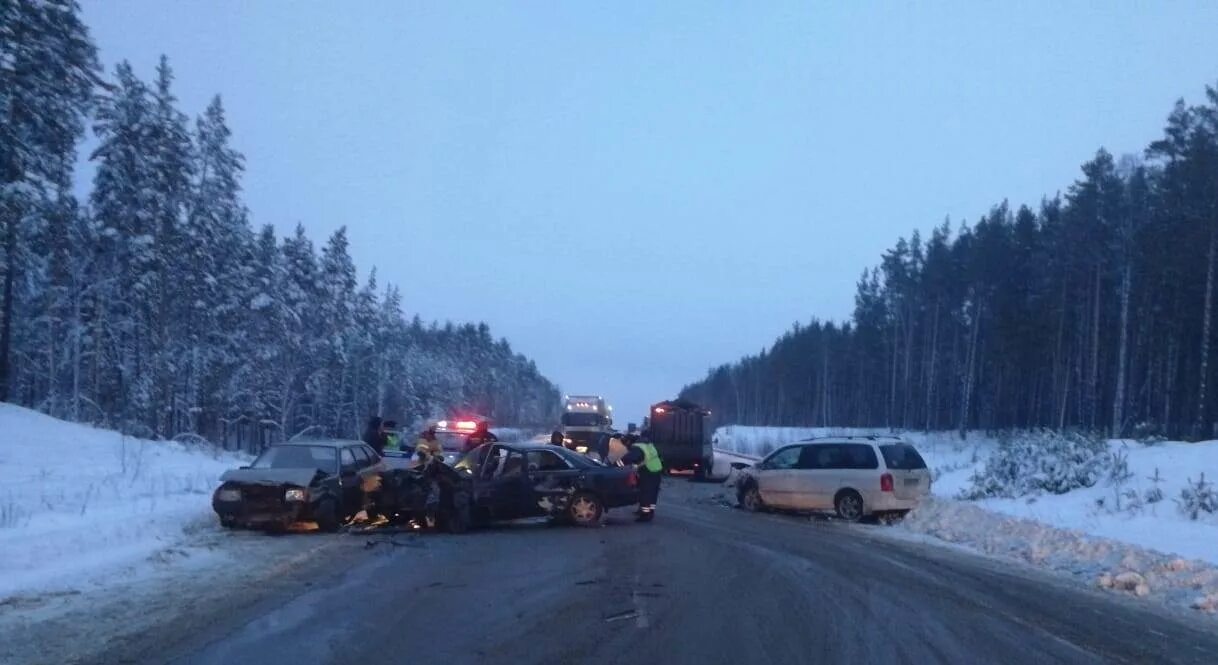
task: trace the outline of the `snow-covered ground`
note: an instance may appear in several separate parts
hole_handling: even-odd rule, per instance
[[[1202,513],[1196,521],[1178,510],[1181,491],[1204,472],[1207,480],[1218,481],[1218,440],[1198,443],[1166,442],[1148,445],[1132,441],[1109,441],[1108,450],[1126,455],[1131,478],[1119,484],[1105,477],[1093,486],[1060,494],[1044,494],[1010,498],[987,498],[967,501],[959,498],[999,444],[994,439],[972,434],[966,442],[949,432],[901,434],[919,448],[935,476],[933,499],[912,513],[896,531],[914,537],[932,537],[996,555],[1011,557],[1055,569],[1103,586],[1122,587],[1136,593],[1139,582],[1128,576],[1116,581],[1122,573],[1135,573],[1146,587],[1142,592],[1172,602],[1218,611],[1218,514]],[[714,438],[724,457],[758,457],[783,444],[815,436],[890,433],[885,430],[839,430],[729,426],[718,429]],[[1146,499],[1157,488],[1163,499],[1150,504]]]
[[[216,529],[209,498],[223,470],[245,463],[240,457],[189,448],[181,444],[140,440],[83,425],[69,423],[11,405],[0,404],[0,542],[0,600],[35,593],[80,592],[122,579],[129,580],[160,563],[189,556],[184,548],[191,533]],[[202,550],[189,553],[192,565],[200,565],[210,552]]]

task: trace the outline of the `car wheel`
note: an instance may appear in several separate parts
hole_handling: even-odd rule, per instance
[[[582,492],[572,496],[568,509],[569,518],[572,523],[578,526],[590,527],[599,524],[603,511],[603,504],[596,495],[586,492]]]
[[[738,494],[738,502],[741,507],[751,512],[760,512],[765,508],[757,486],[754,482],[750,482],[741,488]]]
[[[315,521],[322,532],[330,533],[337,532],[340,525],[340,521],[335,502],[331,499],[323,499],[318,504],[314,512]]]
[[[858,522],[864,515],[864,505],[862,497],[855,490],[843,490],[836,496],[834,504],[836,512],[839,518],[849,522]]]

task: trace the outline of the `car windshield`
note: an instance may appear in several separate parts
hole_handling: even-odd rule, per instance
[[[880,446],[881,452],[888,468],[898,470],[914,470],[927,468],[924,460],[913,446],[905,443],[885,444]]]
[[[317,469],[328,473],[333,472],[336,467],[336,449],[327,446],[285,445],[271,447],[264,452],[252,463],[251,468],[266,469]]]

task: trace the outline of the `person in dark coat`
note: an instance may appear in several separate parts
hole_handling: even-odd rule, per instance
[[[485,443],[498,441],[497,437],[489,431],[489,427],[487,422],[483,420],[478,420],[474,432],[467,437],[464,447],[463,452],[468,452],[473,450]]]
[[[564,442],[565,438],[561,431],[555,430],[552,434],[550,440],[550,444],[552,445],[561,447],[564,446]]]
[[[382,418],[378,416],[373,416],[369,421],[363,437],[363,441],[374,449],[378,455],[382,455],[388,440],[388,436]]]

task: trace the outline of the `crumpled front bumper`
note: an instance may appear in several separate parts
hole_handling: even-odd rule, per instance
[[[243,495],[242,499],[235,501],[224,501],[213,497],[213,509],[222,520],[249,527],[284,526],[310,519],[310,512],[307,504],[300,502],[287,502],[281,498],[288,487],[274,488],[264,488],[252,492],[242,489]]]

